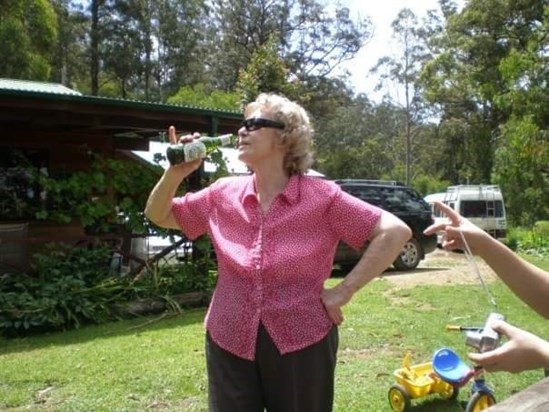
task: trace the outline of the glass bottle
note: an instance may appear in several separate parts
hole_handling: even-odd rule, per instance
[[[233,144],[238,140],[235,134],[227,134],[214,137],[204,136],[187,143],[172,144],[167,148],[166,155],[171,166],[205,157],[219,147]]]

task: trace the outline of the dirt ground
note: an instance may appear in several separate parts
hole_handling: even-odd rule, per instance
[[[474,268],[468,260],[465,254],[456,252],[448,252],[442,249],[438,249],[425,256],[426,257],[415,270],[407,272],[400,272],[390,268],[381,276],[388,281],[393,282],[401,288],[409,288],[417,285],[434,284],[442,285],[447,284],[477,284],[480,282]],[[496,279],[496,275],[482,259],[478,258],[473,259],[483,279],[487,283]]]

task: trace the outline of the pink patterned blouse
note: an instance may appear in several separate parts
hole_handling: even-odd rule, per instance
[[[254,360],[258,327],[261,322],[282,354],[301,349],[322,340],[333,326],[320,299],[324,282],[330,276],[337,243],[342,240],[354,248],[361,248],[380,219],[381,210],[342,191],[336,183],[313,177],[293,175],[283,192],[276,197],[267,213],[262,213],[255,190],[254,175],[246,176],[222,178],[203,190],[173,200],[172,211],[183,232],[190,240],[207,233],[213,242],[218,262],[218,280],[205,321],[206,327],[214,341],[222,348],[239,357]]]

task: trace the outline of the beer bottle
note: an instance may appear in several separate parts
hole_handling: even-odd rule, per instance
[[[166,155],[171,166],[205,157],[219,147],[233,144],[237,141],[237,137],[233,134],[228,134],[215,137],[204,136],[187,143],[172,144],[167,148]]]

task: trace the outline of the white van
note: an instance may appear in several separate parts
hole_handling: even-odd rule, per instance
[[[506,214],[503,196],[499,186],[497,185],[457,185],[448,187],[446,192],[437,193],[425,196],[424,200],[430,204],[433,210],[433,214],[436,222],[446,219],[440,211],[434,209],[433,201],[437,200],[446,204],[458,212],[476,225],[483,229],[495,238],[504,238],[506,235],[507,224],[506,223]]]

